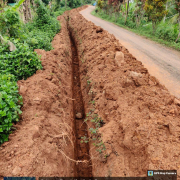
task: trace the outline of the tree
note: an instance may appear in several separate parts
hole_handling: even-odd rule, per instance
[[[115,18],[115,22],[117,22],[117,18],[119,17],[121,6],[123,2],[123,0],[116,0],[114,3],[114,8]]]
[[[126,2],[125,5],[126,9],[125,7],[126,10],[126,12],[125,25],[126,25],[129,12],[129,0],[124,1]]]
[[[6,6],[7,2],[4,0],[0,0],[0,13],[3,12],[3,8]]]
[[[180,0],[176,0],[176,11],[177,9],[179,16],[178,14],[179,18],[178,16],[179,29],[179,33],[177,38],[175,42],[177,42],[180,36]]]
[[[32,19],[31,11],[30,4],[30,0],[25,0],[22,5],[23,7],[23,16],[24,14],[23,18],[23,22],[27,23],[28,21]]]
[[[141,23],[141,21],[144,15],[145,11],[144,10],[145,0],[138,0],[134,1],[136,2],[135,10],[134,14],[135,12],[136,22],[136,26],[138,27]]]
[[[159,22],[160,22],[165,15],[165,13],[166,15],[168,11],[165,8],[165,2],[166,4],[167,0],[146,0],[144,8],[149,17],[152,21],[153,32],[155,33],[156,27],[158,23]]]

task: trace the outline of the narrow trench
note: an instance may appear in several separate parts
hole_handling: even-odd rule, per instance
[[[88,129],[86,123],[84,123],[85,115],[84,106],[82,97],[81,86],[79,70],[79,61],[75,44],[71,35],[70,33],[71,44],[72,54],[72,73],[73,77],[72,81],[73,99],[76,99],[73,101],[74,121],[74,129],[76,138],[75,151],[75,157],[77,161],[86,161],[84,162],[80,162],[75,164],[75,177],[92,177],[92,167],[89,152],[89,144],[87,143],[81,143],[81,137],[85,137],[84,136],[88,137]],[[75,116],[80,116],[78,117]]]

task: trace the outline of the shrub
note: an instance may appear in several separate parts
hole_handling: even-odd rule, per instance
[[[19,37],[20,33],[20,30],[22,26],[18,13],[14,10],[10,9],[7,9],[5,12],[1,13],[0,14],[0,31],[2,34],[3,35],[7,35],[11,37]]]
[[[35,17],[33,22],[30,22],[26,24],[27,32],[26,37],[22,40],[24,41],[29,44],[29,45],[32,50],[37,49],[43,49],[47,51],[52,49],[51,41],[52,41],[54,36],[60,31],[60,24],[58,20],[56,18],[55,14],[50,12],[50,10],[46,7],[45,7],[44,3],[38,0],[37,3],[36,1],[38,7],[36,11],[37,15]]]
[[[67,10],[71,10],[70,6],[69,8],[68,6],[65,10],[65,7],[61,7],[63,8],[59,8],[61,9],[59,10],[54,13],[56,17],[61,15]]]
[[[31,51],[28,46],[21,43],[17,43],[16,45],[17,49],[15,51],[9,52],[8,45],[0,45],[0,74],[12,74],[15,76],[16,80],[25,79],[26,79],[34,74],[37,70],[42,68],[41,62],[38,57],[37,54],[37,53]]]
[[[52,49],[51,39],[49,38],[47,33],[40,31],[39,31],[36,29],[34,30],[29,33],[29,37],[26,42],[27,42],[32,50],[37,49],[43,49],[47,51]]]
[[[15,78],[14,76],[9,74],[10,75],[1,75],[0,78],[0,144],[1,144],[6,141],[8,141],[8,137],[11,132],[12,123],[18,121],[19,117],[20,114],[22,113],[20,109],[20,105],[22,104],[22,98],[18,93],[18,87],[16,81],[15,83]]]

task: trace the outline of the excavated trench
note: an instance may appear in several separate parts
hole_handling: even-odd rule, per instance
[[[88,137],[88,130],[87,125],[88,124],[84,123],[85,115],[84,107],[81,89],[80,75],[79,70],[79,60],[78,58],[76,46],[73,39],[71,35],[70,36],[71,41],[72,57],[72,84],[72,89],[74,102],[73,100],[74,121],[74,130],[76,139],[75,142],[75,158],[77,162],[74,167],[75,171],[75,177],[92,177],[92,168],[91,161],[89,153],[89,145],[88,143],[80,142],[82,141],[82,137]]]

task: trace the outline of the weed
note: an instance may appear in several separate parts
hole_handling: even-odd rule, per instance
[[[90,85],[91,81],[89,80],[87,80],[87,84]]]
[[[106,150],[105,146],[99,135],[98,130],[102,125],[103,124],[104,124],[102,119],[99,116],[98,118],[98,114],[94,113],[95,109],[93,107],[86,115],[86,119],[85,117],[84,121],[86,124],[89,119],[93,124],[93,127],[89,128],[89,130],[91,134],[91,138],[86,137],[86,136],[80,138],[82,139],[81,142],[82,144],[83,142],[87,143],[91,141],[93,141],[93,145],[98,148],[95,150],[98,151],[100,153],[101,153]],[[95,103],[95,101],[93,101],[93,106]]]
[[[95,105],[95,101],[94,100],[92,101],[88,102],[92,104]]]

